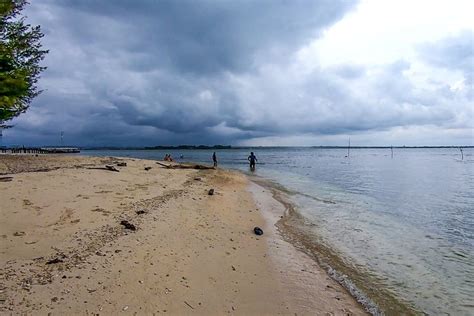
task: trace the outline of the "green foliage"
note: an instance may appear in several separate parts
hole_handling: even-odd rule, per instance
[[[28,108],[33,98],[37,96],[41,92],[36,85],[41,73],[45,68],[40,66],[40,62],[48,51],[43,49],[40,40],[43,36],[39,26],[32,26],[24,22],[26,17],[20,17],[20,13],[23,8],[27,4],[27,0],[0,0],[0,127],[5,122],[25,112]]]

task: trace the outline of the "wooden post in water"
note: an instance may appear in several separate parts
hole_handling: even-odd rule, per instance
[[[391,157],[393,160],[393,146],[391,146]]]
[[[350,155],[350,139],[349,137],[348,148],[347,156],[349,159]]]
[[[462,162],[463,160],[463,152],[462,147],[459,147],[459,149],[461,153],[462,157]]]

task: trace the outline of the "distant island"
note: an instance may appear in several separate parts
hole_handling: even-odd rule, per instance
[[[349,146],[242,146],[220,145],[174,145],[176,146],[168,145],[159,145],[155,146],[135,147],[128,146],[120,147],[111,146],[81,147],[82,150],[215,150],[232,149],[236,150],[247,149],[264,149],[287,148],[297,148],[330,149],[347,149]],[[351,149],[391,149],[389,148],[398,149],[414,149],[418,148],[422,149],[433,148],[433,149],[440,148],[474,148],[474,146],[468,145],[453,145],[451,146],[350,146]]]
[[[144,147],[145,150],[151,150],[170,149],[229,149],[233,148],[229,145],[215,145],[211,146],[203,145],[178,145],[176,146],[158,146],[148,147]]]

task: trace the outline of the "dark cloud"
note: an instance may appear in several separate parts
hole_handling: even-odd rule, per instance
[[[464,127],[473,117],[466,109],[466,95],[440,84],[433,90],[419,87],[406,74],[412,65],[404,59],[388,65],[370,66],[344,64],[327,68],[303,69],[295,59],[295,52],[315,39],[356,5],[351,1],[124,1],[59,1],[47,0],[33,2],[27,9],[30,23],[41,25],[45,33],[44,44],[51,52],[44,61],[48,67],[40,83],[46,91],[36,99],[28,112],[13,122],[17,125],[6,134],[12,143],[52,144],[58,142],[60,130],[65,130],[68,142],[80,145],[139,145],[191,143],[234,143],[253,138],[280,137],[291,135],[332,135],[387,130],[394,127],[425,125]],[[448,39],[426,47],[426,61],[439,67],[461,70],[469,69],[469,64],[454,57],[447,61],[440,57],[454,50],[460,59],[469,55],[466,45],[459,48]]]
[[[248,1],[130,1],[126,0],[112,1],[71,1],[48,1],[49,8],[60,15],[58,19],[62,27],[67,29],[67,35],[73,38],[76,43],[84,45],[86,49],[93,51],[99,47],[112,55],[117,55],[127,51],[129,65],[138,69],[169,67],[175,69],[181,73],[192,73],[198,75],[227,71],[244,71],[255,66],[255,58],[260,55],[267,56],[270,48],[280,53],[287,53],[309,38],[317,36],[322,29],[340,18],[353,5],[352,1],[333,1],[329,0],[317,1]]]

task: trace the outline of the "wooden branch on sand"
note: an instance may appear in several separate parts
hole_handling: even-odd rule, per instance
[[[115,167],[111,165],[105,165],[105,167],[90,167],[85,169],[92,169],[105,170],[118,172],[121,170],[119,170]]]
[[[13,180],[13,177],[0,177],[0,182],[9,182]]]
[[[211,167],[197,164],[168,164],[162,163],[157,161],[156,163],[166,168],[171,169],[197,169],[202,170],[215,169],[215,167]]]

